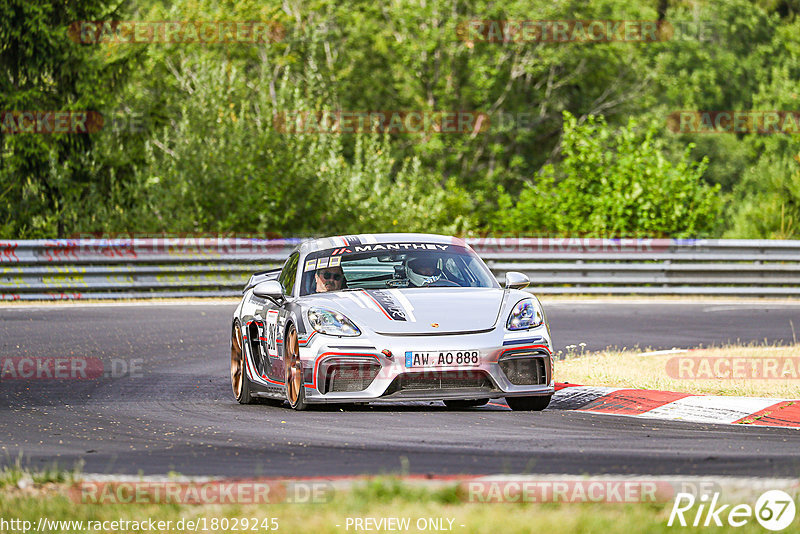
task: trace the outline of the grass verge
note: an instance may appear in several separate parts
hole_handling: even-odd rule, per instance
[[[669,354],[651,354],[647,351],[631,350],[608,350],[580,355],[571,354],[565,359],[556,362],[556,381],[590,385],[671,391],[700,394],[800,399],[800,345],[784,346],[751,346],[731,345],[715,348],[701,349]]]
[[[158,532],[177,532],[195,529],[178,528],[179,521],[199,521],[198,532],[232,532],[243,528],[234,529],[230,526],[246,517],[249,525],[260,525],[248,532],[312,532],[316,534],[355,532],[427,532],[441,530],[458,533],[502,533],[557,532],[583,533],[648,532],[652,533],[671,532],[674,528],[667,525],[672,503],[589,504],[585,503],[533,503],[489,504],[464,502],[464,496],[455,484],[430,487],[408,484],[396,478],[378,478],[358,484],[348,491],[337,491],[327,502],[311,504],[206,505],[150,504],[78,504],[66,495],[67,483],[47,483],[21,489],[8,485],[0,490],[0,516],[7,521],[15,519],[37,525],[41,518],[47,518],[50,532],[149,532],[149,528],[115,527],[108,522],[106,527],[93,528],[86,522],[137,521],[171,521],[168,527],[160,526]],[[379,520],[383,518],[407,518],[410,526],[404,529],[355,529],[352,521],[357,518]],[[736,532],[764,532],[754,519]],[[682,532],[706,532],[708,527],[680,528]],[[57,521],[73,521],[71,525],[53,524]]]
[[[22,467],[22,455],[11,464],[5,465],[0,470],[0,491],[17,488],[21,489],[49,484],[58,484],[71,483],[76,479],[81,468],[79,464],[73,471],[66,471],[54,466],[32,471]]]

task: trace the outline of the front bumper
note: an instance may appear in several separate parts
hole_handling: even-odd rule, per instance
[[[523,332],[513,333],[501,331],[472,334],[421,336],[392,336],[376,334],[363,335],[358,338],[340,338],[317,334],[299,349],[304,370],[306,401],[310,403],[329,403],[444,400],[509,397],[514,396],[548,396],[554,393],[552,348],[546,326]],[[455,365],[416,368],[406,366],[406,352],[449,352],[455,354],[464,351],[478,351],[480,363],[471,366]]]

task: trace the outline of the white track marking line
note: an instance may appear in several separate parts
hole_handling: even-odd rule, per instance
[[[770,398],[730,397],[714,396],[691,396],[676,400],[651,410],[635,416],[660,419],[678,420],[703,423],[732,423],[783,401],[785,399]]]
[[[642,356],[650,356],[663,355],[676,354],[685,353],[689,352],[689,349],[677,349],[673,349],[661,350],[648,352],[639,354]]]

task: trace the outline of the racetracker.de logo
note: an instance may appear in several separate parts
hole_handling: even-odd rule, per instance
[[[784,111],[776,110],[754,111],[698,111],[684,110],[671,112],[667,117],[667,126],[672,132],[682,134],[706,134],[723,133],[746,134],[800,134],[800,111]]]
[[[101,130],[104,124],[104,117],[97,111],[55,111],[33,110],[24,111],[16,110],[2,110],[0,114],[0,131],[5,135],[32,133],[41,134],[80,134],[95,133]]]
[[[772,379],[793,380],[800,380],[800,357],[705,357],[679,356],[670,358],[666,364],[666,372],[669,377],[677,379],[696,380],[710,379],[749,380],[753,379],[766,380]]]
[[[671,483],[664,481],[599,479],[595,480],[539,480],[519,479],[521,480],[467,481],[461,484],[462,497],[466,502],[489,503],[645,503],[669,502],[675,494],[675,489]]]
[[[694,246],[693,242],[688,241],[664,239],[602,238],[538,238],[516,237],[499,237],[487,236],[483,237],[466,238],[468,243],[479,254],[506,253],[582,254],[645,254],[669,251],[672,246]]]
[[[426,111],[404,110],[374,111],[344,111],[340,110],[324,111],[304,111],[294,110],[274,114],[273,120],[274,129],[281,134],[351,134],[355,133],[424,134],[474,134],[488,131],[490,124],[489,113],[472,111]]]
[[[70,488],[69,495],[74,502],[81,504],[183,504],[189,505],[303,503],[324,503],[330,501],[334,493],[332,485],[326,482],[310,481],[291,481],[260,479],[246,480],[215,480],[203,482],[183,482],[179,481],[157,482],[145,481],[123,482],[102,482],[82,481],[75,484]]]
[[[109,258],[149,258],[156,262],[163,261],[164,257],[207,256],[212,257],[236,255],[260,261],[275,261],[291,252],[301,240],[296,238],[244,237],[233,235],[222,235],[216,236],[201,234],[170,235],[166,234],[102,234],[101,238],[95,237],[47,240],[32,247],[16,242],[0,242],[0,263],[12,263],[31,262],[51,264],[69,264],[80,260],[88,264],[95,260],[104,261]],[[14,284],[13,273],[0,280],[0,287]],[[74,272],[85,273],[85,269],[73,269],[64,273]],[[84,234],[91,237],[95,234]]]
[[[479,42],[504,43],[515,42],[557,43],[645,42],[656,42],[670,39],[675,33],[675,27],[667,21],[645,20],[471,20],[457,24],[456,32],[459,39],[470,43]]]
[[[0,357],[0,380],[90,380],[104,378],[119,378],[125,376],[142,377],[143,358],[127,360],[115,358],[105,362],[97,357],[45,357],[22,356],[18,357]]]
[[[282,25],[275,21],[188,21],[85,21],[73,22],[68,29],[69,39],[81,44],[144,44],[148,43],[195,44],[255,44],[272,43],[282,40],[286,34]]]

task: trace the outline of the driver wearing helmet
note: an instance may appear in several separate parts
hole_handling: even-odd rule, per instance
[[[425,257],[416,257],[408,260],[406,267],[407,275],[411,287],[421,287],[429,285],[439,280],[442,276],[442,271],[437,267],[437,258]]]

